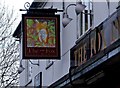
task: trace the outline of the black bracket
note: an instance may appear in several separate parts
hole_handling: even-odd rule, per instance
[[[55,15],[55,13],[59,12],[63,12],[63,10],[59,10],[50,8],[46,9],[42,9],[30,8],[30,4],[31,3],[27,2],[24,4],[24,8],[26,9],[20,9],[20,11],[27,11],[27,14],[33,14],[46,15]]]
[[[69,69],[69,75],[70,83],[73,87],[75,84],[73,84],[72,77],[71,79],[72,75],[71,72],[72,70],[77,68],[79,66],[71,66]]]

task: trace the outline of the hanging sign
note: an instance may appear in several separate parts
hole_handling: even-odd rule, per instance
[[[22,17],[23,39],[23,59],[60,59],[60,25],[59,27],[60,21],[60,16],[58,15],[47,15],[27,14],[23,14]]]

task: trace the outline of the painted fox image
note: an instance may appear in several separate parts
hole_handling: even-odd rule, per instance
[[[40,22],[36,24],[36,29],[38,33],[39,39],[39,41],[44,43],[45,44],[49,43],[48,42],[49,35],[48,34],[47,22],[42,22],[44,23]]]

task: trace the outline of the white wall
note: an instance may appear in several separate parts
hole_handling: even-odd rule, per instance
[[[60,23],[61,27],[60,31],[61,37],[61,60],[54,60],[54,64],[49,68],[46,70],[44,68],[43,75],[43,85],[52,85],[50,84],[56,81],[62,77],[66,74],[67,74],[70,66],[70,59],[69,55],[70,57],[69,51],[70,49],[74,44],[76,37],[76,29],[75,20],[71,21],[71,23],[65,28],[62,27],[62,14],[60,11],[59,13],[61,16],[61,21],[60,19],[61,23],[60,21],[61,25]],[[56,2],[52,3],[48,3],[45,7],[49,7],[49,5],[53,4],[54,9],[55,7],[57,7],[55,8],[60,9],[64,8],[62,6],[62,2]],[[71,6],[68,10],[68,13],[71,18],[75,18],[76,15],[75,12],[73,14],[74,9],[74,5],[72,8]],[[65,3],[65,8],[68,4],[69,6],[69,3]]]
[[[93,2],[94,4],[93,5],[94,9],[93,7],[94,11],[94,27],[95,27],[105,20],[109,15],[108,7],[107,4],[106,0],[103,2]],[[116,11],[116,6],[117,8],[118,4],[117,2],[110,2],[110,15],[114,12]]]

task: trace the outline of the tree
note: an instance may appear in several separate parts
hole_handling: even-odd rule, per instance
[[[13,25],[15,22],[17,17],[15,16],[14,15],[14,10],[9,10],[9,8],[5,6],[5,3],[4,6],[1,2],[0,7],[0,88],[3,87],[17,86],[18,85],[18,81],[19,77],[17,70],[19,66],[19,65],[18,61],[20,56],[19,53],[19,42],[16,41],[15,38],[12,37],[14,25]]]

